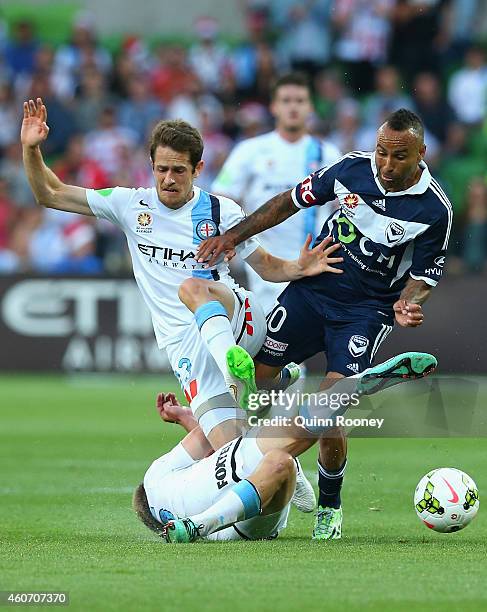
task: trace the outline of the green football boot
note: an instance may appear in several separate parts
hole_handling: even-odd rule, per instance
[[[312,537],[313,540],[322,540],[341,539],[341,532],[343,516],[341,507],[337,509],[329,507],[318,506]]]
[[[255,366],[252,358],[244,348],[236,345],[228,350],[226,355],[227,367],[232,379],[226,383],[234,393],[235,398],[240,407],[247,410],[248,408],[250,394],[257,394],[257,388],[255,380]]]
[[[413,380],[427,376],[435,370],[437,366],[437,359],[432,355],[427,353],[413,352],[408,352],[397,355],[382,363],[364,370],[359,379],[357,385],[357,392],[361,395],[369,395],[409,380]]]
[[[195,541],[200,537],[198,529],[191,519],[187,518],[183,519],[177,519],[173,521],[169,521],[166,525],[163,526],[163,531],[162,535],[167,543],[190,543]]]

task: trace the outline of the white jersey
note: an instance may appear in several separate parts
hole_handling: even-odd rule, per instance
[[[238,143],[227,159],[222,169],[212,185],[212,191],[235,199],[241,204],[247,214],[252,213],[269,199],[279,193],[292,188],[306,176],[320,168],[333,162],[340,157],[340,152],[335,146],[310,135],[305,135],[296,142],[291,143],[282,138],[276,130]],[[282,223],[259,234],[259,240],[263,247],[273,255],[287,259],[296,259],[307,234],[319,235],[322,225],[331,212],[331,206],[325,211],[298,213]]]
[[[170,452],[154,461],[147,471],[144,478],[144,486],[150,511],[155,519],[162,523],[175,516],[181,518],[201,513],[217,502],[237,483],[251,475],[264,457],[258,446],[255,429],[250,431],[246,436],[233,440],[217,450],[210,456],[195,462],[185,453],[186,457]],[[286,527],[290,504],[288,503],[282,510],[270,515],[258,515],[250,519],[240,521],[206,537],[210,540],[235,540],[248,539],[253,540],[274,538]]]
[[[107,189],[86,191],[90,208],[97,217],[107,219],[120,227],[126,235],[136,281],[150,312],[158,345],[161,349],[185,332],[193,320],[193,313],[178,299],[178,288],[185,279],[192,277],[221,281],[231,288],[239,287],[230,275],[228,265],[222,262],[206,271],[196,260],[196,249],[203,239],[220,234],[239,222],[244,216],[241,207],[227,197],[216,197],[194,186],[194,197],[182,207],[176,210],[169,209],[160,202],[155,187],[133,189],[118,187]],[[245,260],[259,245],[258,240],[250,239],[237,247],[238,254]]]

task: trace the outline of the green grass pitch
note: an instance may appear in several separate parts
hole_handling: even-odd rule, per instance
[[[413,490],[420,477],[433,467],[456,466],[470,473],[478,483],[482,505],[487,486],[486,439],[351,439],[344,494],[344,539],[323,544],[311,541],[312,516],[292,511],[289,526],[279,539],[271,542],[199,543],[192,545],[166,545],[139,523],[131,511],[131,493],[150,461],[167,450],[181,437],[181,429],[160,422],[154,408],[155,392],[177,388],[174,379],[137,377],[77,378],[21,376],[0,377],[1,428],[0,590],[68,590],[72,610],[129,610],[268,611],[297,610],[486,610],[487,521],[482,506],[475,522],[462,532],[449,535],[431,533],[417,520],[412,505]],[[302,459],[306,471],[314,472],[316,452],[313,448]]]

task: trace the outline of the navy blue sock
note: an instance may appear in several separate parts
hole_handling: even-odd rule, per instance
[[[340,508],[341,504],[341,497],[340,495],[347,461],[346,458],[341,467],[337,470],[327,470],[318,462],[318,479],[319,495],[318,504],[322,507]]]

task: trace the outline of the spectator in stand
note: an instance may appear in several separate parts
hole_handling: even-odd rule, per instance
[[[5,178],[0,177],[0,274],[10,273],[15,272],[18,266],[18,259],[16,255],[10,247],[10,238],[12,229],[16,219],[20,214],[20,210],[16,209],[15,205],[10,196],[8,188],[8,184]]]
[[[328,69],[318,74],[314,82],[315,90],[314,106],[318,116],[322,123],[325,130],[329,131],[335,127],[338,110],[341,102],[348,97],[348,93],[344,85],[341,72],[335,69]]]
[[[376,129],[382,124],[387,116],[400,108],[413,109],[413,104],[411,99],[404,91],[400,83],[400,76],[396,68],[390,65],[386,65],[378,69],[375,78],[375,89],[365,102],[363,115],[365,123],[368,127]]]
[[[466,50],[479,35],[478,19],[481,6],[480,0],[451,0],[446,7],[448,39],[448,47],[445,60],[450,63],[454,63],[462,58]]]
[[[17,269],[21,271],[30,269],[43,274],[99,274],[102,270],[101,260],[95,255],[96,245],[96,236],[93,223],[81,218],[73,219],[59,211],[48,210],[36,207],[23,212],[22,223],[17,224],[12,237],[12,249],[17,257]]]
[[[82,184],[92,189],[101,189],[109,186],[110,182],[109,177],[105,172],[99,163],[89,157],[89,151],[86,151],[84,143],[84,137],[79,134],[72,137],[69,142],[64,156],[54,164],[53,169],[61,181],[70,184]]]
[[[135,186],[148,187],[152,187],[154,182],[153,175],[151,171],[151,164],[148,158],[146,148],[135,148],[125,143],[118,148],[118,162],[117,169],[111,178],[111,184],[123,187],[131,187]]]
[[[361,95],[370,93],[373,89],[375,72],[377,67],[386,62],[388,45],[390,33],[390,16],[394,7],[396,0],[336,0],[332,16],[333,22],[337,35],[335,54],[342,65],[345,72],[345,83],[352,89],[353,93]]]
[[[85,154],[89,156],[98,163],[109,178],[111,183],[113,177],[117,171],[123,148],[135,149],[137,142],[137,136],[136,132],[128,128],[117,125],[116,120],[116,109],[112,105],[104,108],[100,116],[99,123],[95,130],[88,133],[85,137]]]
[[[234,76],[236,89],[238,93],[235,99],[246,100],[252,99],[256,81],[259,61],[259,49],[261,44],[267,44],[266,35],[267,17],[262,9],[251,9],[246,11],[246,39],[239,45],[235,48],[231,54],[231,72]]]
[[[465,210],[465,221],[463,241],[463,256],[465,265],[470,272],[477,273],[484,271],[487,258],[487,186],[484,178],[478,177],[474,177],[470,182],[468,187]]]
[[[198,179],[197,183],[199,187],[207,191],[211,191],[211,186],[233,146],[232,140],[221,131],[223,118],[223,109],[218,112],[213,112],[208,109],[203,108],[200,113],[200,130],[203,138],[204,146],[204,153],[203,157],[205,162],[204,170]]]
[[[4,155],[0,162],[0,178],[4,179],[7,183],[9,196],[18,208],[32,208],[35,204],[32,193],[23,167],[22,156],[22,148],[18,142],[13,142],[4,149]],[[15,123],[17,128],[18,122]]]
[[[64,73],[55,70],[54,63],[54,50],[50,45],[44,44],[40,44],[37,49],[34,60],[34,71],[28,74],[24,73],[17,78],[16,83],[16,90],[17,98],[24,98],[28,97],[32,88],[33,79],[40,74],[44,75],[48,81],[52,93],[56,98],[64,103],[69,103],[73,96],[74,92],[71,86],[71,82],[66,78]]]
[[[174,98],[168,106],[166,111],[168,119],[183,119],[200,130],[201,124],[201,119],[200,112],[203,109],[211,113],[221,113],[222,109],[222,104],[212,92],[205,90],[200,81],[195,77],[186,84],[186,89]]]
[[[17,105],[13,95],[13,89],[10,83],[6,81],[0,83],[0,158],[2,157],[4,148],[18,140],[18,127],[19,115],[16,108]]]
[[[79,91],[75,101],[74,108],[76,126],[79,131],[86,133],[95,129],[99,122],[102,111],[109,106],[115,104],[115,100],[112,95],[108,93],[106,79],[100,71],[92,68],[86,68],[81,75],[81,83]]]
[[[49,118],[51,127],[49,137],[53,140],[44,147],[44,152],[48,155],[57,155],[63,153],[71,136],[76,132],[76,128],[75,119],[70,107],[55,96],[52,90],[50,82],[50,73],[36,72],[32,77],[27,98],[31,98],[42,97],[49,106]]]
[[[5,61],[12,74],[15,82],[20,77],[32,74],[35,68],[35,57],[39,44],[34,33],[34,26],[32,22],[27,20],[22,20],[15,24],[13,30],[14,35],[12,40],[7,41],[4,52]]]
[[[240,127],[240,139],[246,139],[251,138],[270,130],[272,125],[272,120],[266,106],[255,102],[250,102],[241,106],[237,113],[237,120]]]
[[[219,30],[218,21],[211,17],[203,16],[196,19],[194,26],[194,30],[197,40],[190,48],[188,58],[190,66],[206,90],[216,93],[221,89],[223,79],[230,66],[230,59],[228,51],[225,46],[218,40]]]
[[[122,54],[128,58],[138,74],[148,74],[149,71],[152,65],[152,58],[146,41],[140,37],[129,34],[124,39],[122,43]]]
[[[449,38],[445,13],[451,0],[395,0],[395,6],[392,12],[392,31],[389,61],[397,67],[405,79],[410,83],[418,72],[423,71],[438,72],[440,67],[440,57],[446,50]]]
[[[329,63],[331,58],[331,43],[330,18],[333,7],[333,0],[271,0],[270,5],[271,23],[279,34],[277,45],[277,51],[283,67],[306,73],[313,77]]]
[[[70,82],[70,86],[73,93],[77,90],[80,85],[83,72],[85,68],[90,67],[96,69],[104,75],[108,75],[112,65],[111,55],[106,49],[97,44],[95,33],[95,24],[93,16],[85,12],[78,15],[74,22],[71,37],[71,41],[67,44],[60,47],[56,53],[55,58],[55,65],[54,69],[56,73],[61,75]]]
[[[329,134],[329,141],[336,146],[339,151],[348,152],[357,150],[362,151],[371,151],[375,147],[377,128],[367,127],[362,127],[360,116],[360,106],[354,99],[348,98],[340,104],[337,115],[337,124],[335,129]]]
[[[429,72],[421,72],[416,76],[413,86],[413,101],[416,112],[422,119],[427,130],[436,138],[440,145],[445,145],[449,137],[449,133],[453,125],[457,120],[454,112],[442,92],[440,80],[436,74]]]
[[[459,120],[467,126],[475,126],[481,124],[486,116],[487,106],[487,66],[485,52],[480,46],[472,46],[465,52],[464,65],[460,69],[453,73],[449,82],[448,91],[448,100],[455,112]]]
[[[150,84],[152,92],[163,104],[167,105],[177,96],[185,93],[191,86],[191,84],[196,78],[188,63],[187,54],[184,48],[176,45],[168,47],[165,45],[160,45],[156,50],[155,64],[150,74]]]
[[[125,99],[129,96],[128,89],[128,84],[131,80],[142,77],[132,56],[128,53],[122,51],[116,58],[114,64],[113,69],[109,77],[109,90],[112,96],[116,99]]]
[[[118,115],[119,124],[123,127],[130,128],[136,132],[138,144],[142,145],[146,142],[148,134],[156,122],[164,118],[164,108],[161,102],[151,95],[147,78],[143,74],[138,74],[127,81],[127,91],[128,97],[120,105]],[[75,184],[85,184],[83,183],[72,183]]]

